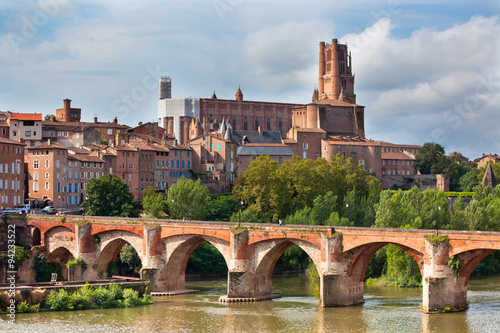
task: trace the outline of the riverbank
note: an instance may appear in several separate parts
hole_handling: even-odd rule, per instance
[[[45,304],[53,292],[58,292],[62,290],[68,295],[72,294],[80,290],[86,286],[94,290],[108,288],[112,286],[117,286],[122,290],[129,289],[135,292],[139,298],[143,298],[145,294],[148,294],[149,281],[143,280],[120,278],[122,279],[110,279],[91,281],[82,281],[60,282],[52,283],[48,282],[27,284],[17,284],[14,286],[7,284],[0,284],[0,309],[5,310],[11,303],[11,299],[15,299],[15,303],[19,305],[24,302],[29,305],[41,304]]]

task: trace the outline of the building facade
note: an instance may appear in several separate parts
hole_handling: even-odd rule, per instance
[[[4,208],[11,208],[24,203],[25,196],[24,185],[25,170],[24,169],[24,154],[25,144],[1,137],[0,138],[0,152],[2,156],[0,163],[0,206]]]

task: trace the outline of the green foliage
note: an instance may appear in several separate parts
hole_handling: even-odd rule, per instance
[[[38,304],[31,305],[26,302],[28,301],[23,301],[23,302],[17,305],[16,308],[16,312],[19,313],[35,313],[39,312],[40,305]]]
[[[57,275],[57,281],[65,281],[63,274],[63,268],[60,263],[56,262],[48,262],[47,264],[49,269],[51,273],[56,273]]]
[[[161,193],[157,193],[153,187],[149,187],[142,191],[144,195],[142,203],[146,216],[152,218],[161,218],[167,209],[167,198]]]
[[[295,213],[287,216],[284,220],[284,224],[285,224],[306,225],[311,224],[312,219],[310,218],[310,214],[312,209],[308,207],[305,207],[305,208],[295,211]]]
[[[319,299],[320,293],[320,278],[317,269],[312,260],[310,260],[308,266],[308,272],[309,278],[310,288],[313,293],[314,296]]]
[[[25,251],[24,247],[15,245],[14,257],[14,261],[17,268],[21,267],[22,263],[27,259],[29,258],[29,254]]]
[[[47,282],[51,280],[51,272],[48,266],[47,261],[44,255],[40,254],[35,257],[34,270],[35,268],[35,281],[38,282]]]
[[[107,267],[107,277],[112,277],[112,276],[117,274],[117,266],[115,262],[116,261],[110,260]]]
[[[405,251],[397,246],[392,244],[386,245],[387,267],[385,277],[389,280],[391,284],[401,287],[414,287],[421,286],[421,276],[419,268],[414,259]]]
[[[417,153],[415,162],[417,170],[424,174],[446,174],[449,176],[450,184],[450,189],[453,191],[465,190],[470,191],[474,185],[474,182],[472,178],[473,175],[468,175],[474,168],[472,164],[467,162],[460,162],[460,153],[454,152],[451,158],[446,157],[444,148],[440,145],[436,143],[425,143],[423,147]]]
[[[462,264],[458,256],[451,256],[447,264],[450,268],[452,268],[457,276],[458,277],[459,272],[460,268],[461,270]]]
[[[222,195],[210,196],[208,199],[206,205],[206,213],[207,211],[206,219],[210,221],[230,221],[231,217],[234,213],[237,213],[240,208],[239,200],[231,194],[220,194]]]
[[[283,253],[276,263],[274,270],[275,273],[279,273],[289,271],[302,271],[308,268],[309,263],[310,259],[306,252],[302,250],[298,245],[292,245]]]
[[[66,267],[80,267],[84,272],[87,268],[87,265],[85,261],[83,259],[79,258],[69,260],[66,264]]]
[[[481,170],[476,168],[471,168],[468,172],[461,177],[459,181],[462,191],[473,191],[474,187],[480,184],[479,177]]]
[[[127,243],[122,248],[119,253],[119,257],[121,262],[127,265],[129,270],[133,272],[134,276],[139,276],[139,273],[142,266],[141,260],[136,251],[131,245]],[[109,275],[109,270],[108,273]]]
[[[434,243],[441,243],[446,241],[449,239],[448,235],[426,235],[425,237],[429,242]]]
[[[133,307],[141,305],[152,304],[153,302],[150,294],[146,293],[140,299],[137,291],[127,288],[122,290],[119,285],[111,285],[107,287],[102,287],[92,288],[87,282],[85,286],[69,294],[66,290],[62,289],[50,293],[45,303],[46,310],[55,311],[78,310],[101,308],[110,308]]]
[[[250,211],[263,222],[269,222],[279,218],[283,219],[292,213],[307,207],[313,208],[315,199],[320,195],[324,198],[330,191],[329,198],[335,197],[336,201],[327,213],[323,204],[318,202],[317,211],[313,217],[315,221],[322,220],[323,224],[332,211],[342,212],[345,197],[349,191],[353,191],[355,196],[368,197],[369,193],[369,183],[373,178],[359,165],[355,166],[351,159],[345,160],[342,156],[338,155],[328,162],[324,159],[309,160],[295,157],[285,162],[281,167],[268,156],[261,156],[251,162],[247,171],[239,177],[233,193],[244,201]]]
[[[208,196],[208,190],[202,183],[201,179],[194,181],[192,179],[188,179],[183,176],[174,184],[168,189],[168,200],[167,202],[169,210],[170,218],[177,219],[201,220],[205,218],[206,214],[205,209]]]
[[[61,289],[57,292],[53,290],[49,295],[45,303],[46,309],[52,311],[59,311],[72,310],[74,309],[74,305],[70,296],[65,289]]]
[[[235,212],[231,215],[230,220],[232,222],[237,222],[242,221],[240,222],[256,223],[260,223],[261,221],[249,210],[247,209],[240,212]],[[240,219],[241,216],[241,220]]]
[[[113,174],[105,175],[98,178],[91,179],[88,183],[86,188],[87,194],[87,198],[82,204],[85,208],[85,214],[93,216],[113,216],[134,217],[138,216],[133,197],[129,190],[128,186],[119,178]]]
[[[365,282],[367,282],[369,278],[370,279],[371,279],[379,277],[384,273],[387,268],[387,264],[386,247],[379,249],[374,255],[370,261],[368,265],[367,269],[365,273]]]
[[[186,273],[195,274],[226,274],[228,270],[225,260],[221,253],[211,244],[207,242],[202,242],[193,252],[188,261],[186,269]]]

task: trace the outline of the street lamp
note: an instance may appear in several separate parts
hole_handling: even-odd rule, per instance
[[[243,201],[240,201],[239,217],[238,227],[240,227],[241,219],[241,208],[243,205],[244,204]]]
[[[439,230],[439,222],[440,216],[441,206],[438,206],[438,215],[436,221],[436,236],[438,236]]]
[[[348,212],[349,224],[351,222],[350,219],[350,214],[349,205],[350,204],[346,203],[346,209]]]

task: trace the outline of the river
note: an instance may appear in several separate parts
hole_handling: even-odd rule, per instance
[[[201,293],[168,297],[155,297],[155,304],[138,308],[93,310],[66,312],[45,312],[33,314],[17,314],[15,327],[4,321],[0,323],[1,332],[135,332],[309,332],[500,332],[500,276],[471,280],[468,289],[469,310],[463,312],[434,315],[423,314],[418,309],[421,302],[422,292],[421,288],[405,288],[365,286],[365,303],[359,306],[338,308],[320,308],[309,290],[308,284],[304,275],[274,275],[273,280],[273,292],[283,294],[283,298],[264,302],[219,304],[218,300],[219,296],[226,293],[226,279],[188,281],[186,287],[194,289],[200,289]]]

